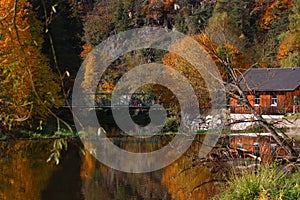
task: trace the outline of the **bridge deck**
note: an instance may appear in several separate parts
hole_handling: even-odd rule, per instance
[[[76,108],[74,107],[79,108],[121,108],[138,109],[147,109],[154,108],[159,109],[163,107],[160,105],[155,105],[147,106],[149,105],[143,106],[133,106],[129,105],[131,106],[125,105],[113,105],[115,106],[107,105],[108,106],[102,105],[88,106],[84,105],[80,106],[74,106],[70,105],[70,106],[65,105],[60,107],[65,108]]]

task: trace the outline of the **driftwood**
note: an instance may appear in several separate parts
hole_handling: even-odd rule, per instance
[[[242,170],[247,169],[257,169],[260,165],[260,163],[254,163],[256,164],[252,164],[245,166],[240,166],[242,165],[236,166],[236,169]]]
[[[300,163],[300,158],[296,156],[277,156],[276,159],[277,162],[284,163]]]

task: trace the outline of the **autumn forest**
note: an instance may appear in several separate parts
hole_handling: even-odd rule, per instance
[[[40,130],[48,123],[54,122],[67,129],[71,123],[69,109],[61,109],[70,95],[76,74],[82,62],[90,51],[108,37],[130,29],[147,26],[164,28],[170,30],[175,30],[191,36],[209,53],[215,62],[225,82],[232,81],[226,70],[228,66],[242,73],[249,68],[300,67],[300,0],[180,0],[61,0],[0,0],[0,113],[0,135],[16,130],[29,129]],[[188,78],[199,97],[199,104],[201,108],[207,107],[208,98],[206,92],[202,89],[204,84],[202,78],[188,62],[176,54],[150,49],[145,49],[125,54],[112,64],[99,84],[99,91],[110,92],[119,78],[127,71],[138,64],[156,62],[162,63],[175,69]],[[166,105],[173,108],[177,106],[175,97],[168,95],[160,98]],[[146,86],[143,90],[157,92],[162,88]]]
[[[290,69],[288,80],[293,72],[299,78],[300,56],[300,0],[0,0],[0,199],[65,199],[152,199],[198,200],[203,199],[300,199],[300,136],[299,132],[300,115],[295,108],[300,109],[300,82],[296,80],[298,90],[290,96],[294,110],[266,119],[259,111],[263,99],[250,90],[251,102],[240,85],[241,77],[248,69],[268,71],[277,69],[281,73]],[[114,60],[102,72],[100,80],[94,81],[96,68],[93,62],[95,49],[109,38],[130,30],[145,27],[154,27],[165,33],[183,33],[174,46],[192,56],[186,57],[164,49],[146,48],[128,51]],[[171,89],[159,84],[144,84],[130,94],[122,95],[127,99],[116,110],[122,115],[126,111],[134,127],[127,131],[116,125],[112,107],[100,106],[105,102],[112,102],[112,94],[124,76],[138,67],[152,66],[157,63],[167,68],[150,78],[162,77],[173,81],[171,85],[181,93],[181,99]],[[218,75],[210,84],[221,83],[221,92],[206,82],[205,75],[216,75],[209,64],[205,73],[200,74],[192,60],[202,61],[204,57],[191,55],[188,50],[193,48],[206,53]],[[76,86],[78,76],[82,71],[84,81],[79,86],[92,97],[92,105],[79,104],[78,110],[85,112],[80,118],[75,113]],[[233,97],[238,108],[250,110],[251,119],[232,120],[231,101]],[[274,93],[266,100],[269,107],[278,109],[280,100]],[[139,68],[139,76],[128,78],[130,83],[135,86],[141,82],[141,75],[150,68]],[[184,116],[181,105],[191,108],[190,101],[197,109],[190,109],[196,116]],[[110,51],[114,52],[119,46],[131,44],[118,42]],[[161,117],[162,124],[147,126]],[[186,88],[193,88],[193,95],[185,95]],[[214,103],[225,107],[217,107],[217,112],[212,112]],[[124,116],[119,118],[126,126],[128,121]],[[184,77],[191,87],[186,87],[184,80],[176,77]],[[189,38],[197,45],[190,48]],[[96,92],[90,88],[92,84],[96,85]],[[93,116],[98,123],[91,123]],[[243,129],[232,129],[236,125]],[[219,95],[222,103],[217,102]]]

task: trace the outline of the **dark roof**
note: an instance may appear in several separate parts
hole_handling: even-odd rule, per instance
[[[259,68],[261,69],[255,68],[254,68],[247,70],[240,78],[240,85],[244,91],[252,90],[255,91],[292,91],[296,89],[300,84],[300,68]],[[244,83],[246,82],[247,84]]]

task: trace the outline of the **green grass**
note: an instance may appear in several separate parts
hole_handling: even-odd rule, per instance
[[[266,199],[270,200],[285,199],[289,199],[291,200],[296,199],[300,199],[300,176],[299,172],[295,173],[285,173],[276,166],[274,165],[266,165],[268,166],[263,166],[258,169],[257,173],[246,171],[241,173],[234,173],[227,183],[224,187],[224,192],[214,199],[225,200],[245,200]]]
[[[48,139],[55,138],[62,138],[73,137],[72,133],[69,131],[63,129],[61,131],[50,134],[41,133],[36,131],[26,130],[16,130],[11,132],[11,134],[6,134],[0,135],[0,141],[3,141],[11,139],[9,138],[20,139],[36,139],[40,138],[45,139],[50,138]]]
[[[7,140],[8,138],[8,136],[6,135],[0,135],[0,141],[3,140]]]
[[[200,134],[207,134],[209,132],[206,130],[199,130],[195,133]]]
[[[300,113],[295,113],[297,114],[293,114],[289,116],[285,116],[284,119],[290,120],[293,119],[300,119]]]

